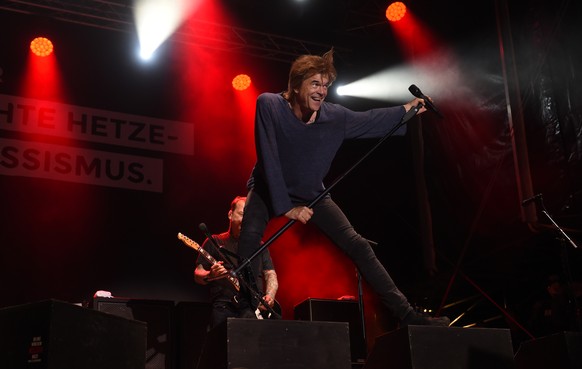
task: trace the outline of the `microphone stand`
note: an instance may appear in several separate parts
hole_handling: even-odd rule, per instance
[[[362,333],[365,347],[367,347],[367,338],[365,316],[364,305],[363,290],[362,279],[361,274],[358,268],[356,268],[356,273],[358,285],[358,302],[360,314],[360,318],[362,326]],[[377,246],[378,244],[377,242],[367,239],[366,240],[371,246]]]
[[[539,202],[542,209],[542,214],[544,214],[548,220],[552,223],[554,227],[562,236],[562,241],[568,241],[568,243],[575,249],[579,247],[574,243],[574,242],[556,222],[555,222],[547,211],[543,203],[543,197],[539,196]]]
[[[362,279],[361,274],[358,268],[355,268],[356,274],[358,287],[358,307],[360,315],[361,326],[361,330],[363,342],[364,355],[367,355],[367,339],[366,334],[367,336],[364,307],[363,290]],[[371,245],[377,245],[377,243],[373,241],[367,240]]]
[[[342,174],[319,195],[307,205],[308,208],[312,208],[320,201],[345,177],[378,148],[384,141],[393,136],[395,132],[399,129],[421,109],[424,106],[420,103],[416,106],[412,107],[409,111],[405,113],[398,124],[396,125],[384,136],[367,152],[355,163]],[[243,260],[241,264],[230,272],[232,276],[236,277],[240,272],[244,268],[254,259],[268,247],[289,228],[297,221],[293,219],[291,219],[257,249],[248,259]]]
[[[576,296],[572,293],[572,285],[573,283],[568,260],[568,250],[567,246],[568,244],[575,249],[579,248],[574,242],[554,220],[550,215],[546,209],[543,202],[543,197],[540,195],[536,200],[539,204],[541,208],[541,212],[552,224],[562,237],[558,238],[563,247],[562,248],[562,255],[561,260],[566,279],[568,295],[574,305],[575,317],[575,321],[578,331],[582,331],[582,323],[578,314],[579,308]]]
[[[360,314],[360,318],[362,326],[362,333],[364,344],[365,346],[366,344],[366,335],[365,316],[364,309],[363,290],[361,273],[359,272],[358,268],[356,268],[356,272],[358,284],[358,302]]]

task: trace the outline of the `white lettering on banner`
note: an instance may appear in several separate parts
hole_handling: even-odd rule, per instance
[[[61,137],[120,146],[144,149],[148,150],[193,155],[193,124],[182,122],[163,120],[71,105],[0,94],[0,129],[21,132],[47,135],[55,137]]]
[[[163,161],[159,159],[120,154],[44,143],[0,138],[0,175],[7,175],[50,179],[71,182],[154,192],[163,192]]]

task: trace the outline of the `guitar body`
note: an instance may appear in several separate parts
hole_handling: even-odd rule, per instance
[[[257,308],[255,312],[255,314],[257,317],[257,319],[275,319],[270,311],[265,309],[265,310]],[[276,299],[272,308],[274,312],[278,314],[280,318],[282,311],[282,310],[280,305]]]

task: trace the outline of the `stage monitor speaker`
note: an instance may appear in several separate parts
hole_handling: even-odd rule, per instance
[[[147,349],[145,355],[146,364],[145,369],[174,369],[175,346],[174,345],[174,301],[121,298],[107,298],[99,297],[93,299],[93,308],[99,311],[130,319],[141,321],[147,323]]]
[[[312,322],[281,320],[267,320],[230,318],[226,321],[212,329],[208,334],[206,343],[204,347],[198,369],[239,369],[243,368],[262,369],[296,369],[300,368],[319,369],[351,369],[349,342],[348,323],[342,322]]]
[[[377,337],[373,348],[363,369],[514,369],[513,350],[509,329],[435,327],[427,326],[407,326]]]
[[[327,299],[320,299],[310,298],[303,301],[294,307],[294,320],[318,321],[345,322],[349,323],[349,331],[351,354],[351,360],[355,363],[362,363],[365,361],[367,354],[366,344],[364,338],[361,315],[359,309],[359,305],[357,301],[350,301]]]
[[[566,331],[524,342],[520,346],[515,356],[515,360],[517,369],[582,369],[582,333],[578,332],[568,332]]]
[[[147,327],[145,323],[114,316],[58,300],[48,300],[0,309],[0,367],[8,369],[104,369],[143,369],[145,364],[146,336]]]
[[[180,302],[176,304],[175,312],[176,330],[176,344],[177,348],[176,353],[178,369],[195,369],[198,363],[206,338],[209,329],[212,306],[210,303],[200,302]]]

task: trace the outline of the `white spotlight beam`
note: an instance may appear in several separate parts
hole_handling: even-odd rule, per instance
[[[148,59],[164,41],[170,37],[174,32],[199,4],[199,0],[135,0],[134,9],[134,15],[135,23],[140,44],[140,56],[145,59]]]
[[[455,63],[445,56],[432,55],[430,61],[404,65],[384,70],[337,88],[336,93],[341,96],[350,96],[388,102],[401,101],[408,101],[414,98],[408,90],[410,85],[415,84],[427,95],[434,99],[438,95],[440,100],[445,96],[450,96],[452,87],[459,86],[459,72]]]
[[[401,67],[397,68],[393,68],[378,72],[374,74],[348,84],[341,86],[337,88],[337,94],[344,96],[350,96],[382,101],[390,101],[401,100],[410,96],[410,94],[407,89],[410,84],[412,84],[411,72],[408,67]]]

